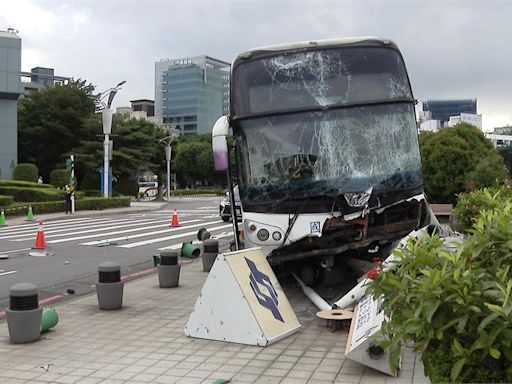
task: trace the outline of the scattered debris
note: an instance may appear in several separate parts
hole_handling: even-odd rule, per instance
[[[75,290],[73,289],[67,289],[66,293],[67,291],[67,293],[73,295],[71,294],[75,294]]]
[[[49,371],[51,365],[52,367],[53,363],[49,363],[41,366],[39,367],[43,369],[47,372]]]
[[[70,261],[67,260],[63,263],[66,265],[70,265]]]
[[[9,255],[5,254],[0,254],[0,259],[8,259],[9,257]]]

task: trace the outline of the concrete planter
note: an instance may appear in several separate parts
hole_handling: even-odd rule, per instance
[[[99,276],[99,280],[96,286],[97,295],[99,308],[105,310],[112,310],[121,308],[123,300],[124,284],[120,279],[120,265],[112,262],[104,262],[98,267]]]
[[[11,343],[18,344],[28,343],[36,341],[40,339],[41,329],[42,313],[43,309],[38,305],[38,290],[36,286],[28,283],[20,283],[10,287],[10,306],[6,311],[6,316]]]

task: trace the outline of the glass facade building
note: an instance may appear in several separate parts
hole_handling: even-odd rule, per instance
[[[442,122],[448,122],[451,116],[457,116],[463,113],[477,114],[477,99],[462,99],[460,100],[427,100],[422,103],[422,107],[423,111],[430,111],[432,115],[432,119],[436,120],[440,120]]]
[[[200,56],[187,58],[162,60],[156,63],[155,68],[155,116],[160,119],[164,125],[173,126],[181,131],[183,135],[210,133],[216,119],[229,111],[229,75],[230,64],[207,56]]]
[[[36,67],[31,69],[31,81],[35,83],[41,84],[45,86],[53,86],[55,80],[54,69],[52,68]]]

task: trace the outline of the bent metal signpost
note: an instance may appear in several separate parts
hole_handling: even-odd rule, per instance
[[[265,256],[259,247],[245,250],[235,251],[218,255],[199,296],[185,328],[185,332],[187,336],[246,344],[264,346],[271,344],[297,331],[301,326]]]

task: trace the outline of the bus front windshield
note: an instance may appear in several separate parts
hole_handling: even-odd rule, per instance
[[[355,107],[325,111],[288,114],[242,120],[237,125],[237,137],[241,159],[241,198],[244,204],[257,205],[272,203],[293,196],[297,198],[308,198],[318,196],[335,196],[343,193],[360,192],[372,187],[374,191],[414,188],[422,183],[420,156],[418,146],[413,103]]]

